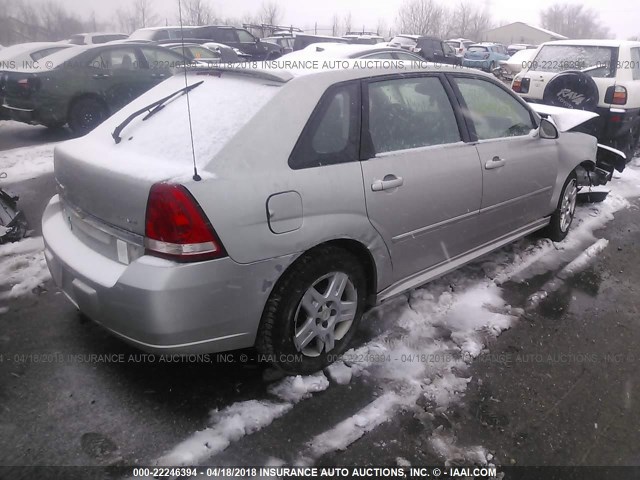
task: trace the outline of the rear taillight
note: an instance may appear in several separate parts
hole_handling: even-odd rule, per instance
[[[624,86],[615,85],[607,88],[604,99],[605,103],[616,105],[625,105],[627,102],[627,90]]]
[[[612,104],[617,105],[623,105],[627,103],[627,91],[625,87],[619,86],[615,86],[612,100]]]
[[[184,186],[164,183],[152,185],[147,204],[145,234],[145,247],[148,254],[162,257],[182,262],[199,261],[219,258],[226,255],[221,243],[206,216],[197,202]]]

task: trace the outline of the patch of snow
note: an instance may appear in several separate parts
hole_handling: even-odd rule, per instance
[[[41,285],[51,278],[44,256],[44,243],[41,237],[36,238],[28,238],[18,242],[0,245],[0,291],[0,300],[15,298],[28,294],[35,288]],[[4,289],[10,287],[9,291]]]
[[[404,467],[406,468],[411,467],[411,463],[406,459],[402,457],[396,457],[396,464],[399,466]]]
[[[308,398],[314,393],[326,390],[329,385],[329,381],[321,371],[313,375],[303,376],[299,375],[294,377],[288,377],[277,383],[272,385],[268,389],[269,393],[285,401],[293,403],[297,403],[302,400]]]
[[[307,464],[327,453],[338,450],[343,450],[367,433],[389,419],[397,408],[404,403],[410,403],[413,399],[390,392],[379,397],[354,415],[342,421],[332,428],[316,436],[310,441],[306,452],[296,464]]]
[[[8,176],[0,181],[0,186],[25,180],[52,173],[54,168],[53,163],[53,153],[56,142],[34,147],[26,147],[2,151],[0,151],[0,172],[5,172]]]
[[[216,425],[196,433],[176,446],[172,451],[157,461],[158,465],[193,465],[226,449],[230,444],[246,435],[252,434],[270,424],[277,418],[283,415],[294,406],[290,403],[279,403],[268,401],[251,400],[233,404],[219,412],[215,410],[211,415],[211,421]]]
[[[279,402],[264,400],[252,400],[234,403],[219,411],[215,410],[210,414],[212,426],[204,430],[197,432],[182,442],[156,462],[160,465],[194,465],[221,452],[234,442],[245,436],[257,432],[291,410],[295,404],[317,392],[325,390],[330,384],[327,379],[321,372],[313,375],[305,376],[288,377],[269,387],[268,392],[284,401]]]
[[[5,314],[9,312],[9,308],[7,307],[0,307],[0,315]]]
[[[462,447],[457,444],[456,439],[452,434],[441,429],[436,429],[429,439],[429,444],[432,449],[437,455],[445,460],[445,466],[448,467],[454,465],[488,465],[488,456],[490,455],[486,449],[480,446]]]
[[[338,361],[326,367],[325,371],[331,380],[337,384],[341,385],[345,385],[351,382],[352,374],[352,369],[346,365],[343,361]]]

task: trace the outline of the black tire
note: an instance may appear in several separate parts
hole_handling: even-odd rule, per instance
[[[577,196],[577,176],[575,171],[572,171],[565,182],[561,191],[556,210],[553,213],[549,224],[544,231],[545,236],[556,242],[562,241],[567,235],[575,215],[575,206],[577,198],[574,198],[572,208],[570,212],[570,218],[567,225],[563,220],[563,205],[565,200],[565,196],[569,188],[575,187],[575,193]]]
[[[302,256],[278,282],[270,296],[263,313],[256,342],[256,348],[273,366],[289,374],[309,374],[322,369],[334,361],[336,357],[346,350],[358,326],[365,308],[367,292],[367,284],[364,268],[356,258],[345,250],[332,246],[323,246],[315,249]],[[335,272],[345,273],[351,283],[349,287],[351,293],[356,292],[357,296],[355,316],[348,329],[340,338],[335,340],[334,347],[328,352],[324,350],[316,356],[310,356],[299,350],[294,341],[296,326],[304,315],[301,304],[302,298],[317,281]],[[315,348],[323,343],[314,338],[306,348]],[[338,317],[332,309],[329,314]],[[320,328],[317,318],[314,323]]]
[[[74,101],[70,108],[69,115],[69,128],[77,135],[83,135],[91,131],[104,121],[108,116],[108,112],[104,103],[96,98],[89,97],[85,97]]]

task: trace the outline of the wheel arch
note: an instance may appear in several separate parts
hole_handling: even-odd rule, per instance
[[[111,113],[110,109],[107,102],[99,94],[95,93],[88,92],[85,92],[74,95],[69,102],[67,110],[67,121],[69,120],[72,108],[78,101],[89,98],[94,99],[98,101],[103,105],[106,110],[108,115],[112,114]]]

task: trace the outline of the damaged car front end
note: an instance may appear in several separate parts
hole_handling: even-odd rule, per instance
[[[595,152],[588,142],[580,141],[583,147],[589,146],[588,151],[584,152],[585,162],[576,169],[579,187],[595,187],[604,185],[612,179],[614,171],[622,172],[626,166],[627,160],[626,155],[621,151],[600,143],[596,143],[597,148]],[[560,132],[567,133],[572,133],[580,137],[584,136],[589,137],[596,141],[594,136],[578,131],[580,126],[598,116],[597,113],[581,110],[576,110],[542,104],[530,103],[531,108],[543,118],[546,118],[554,123]]]

